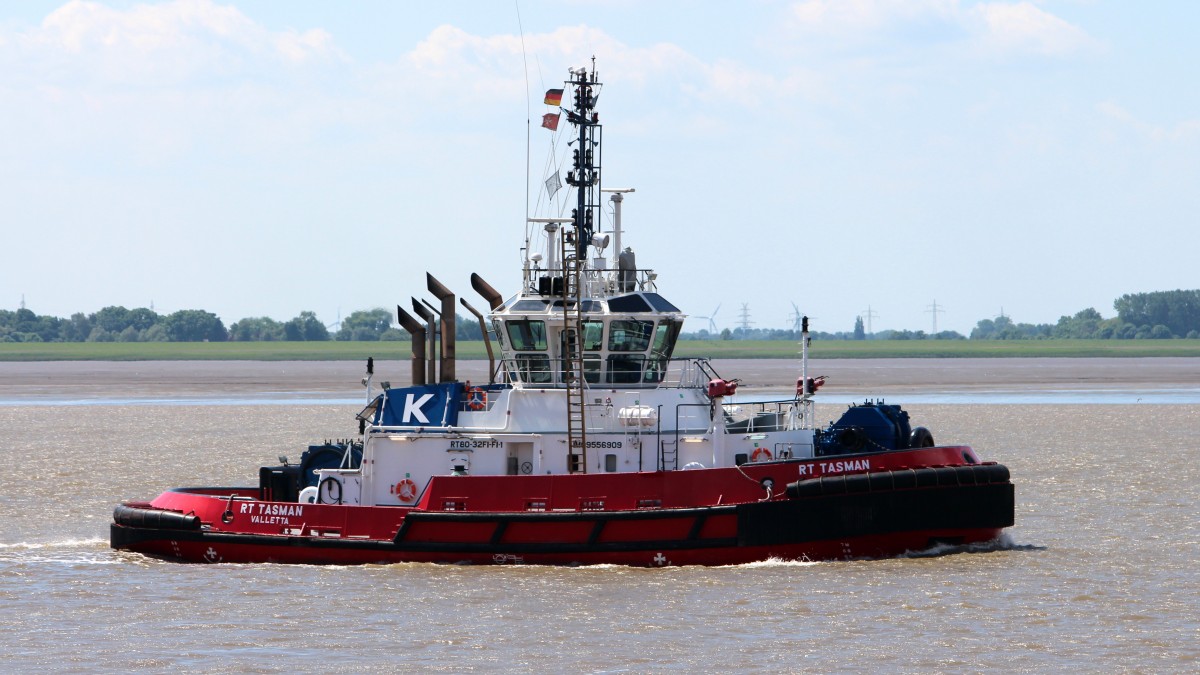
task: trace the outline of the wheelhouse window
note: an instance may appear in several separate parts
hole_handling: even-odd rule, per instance
[[[673,352],[682,324],[678,322],[670,321],[661,321],[655,330],[652,351],[653,356],[669,359]]]
[[[552,383],[552,376],[549,357],[545,354],[517,354],[512,362],[515,369],[515,378],[526,383],[539,384]]]
[[[655,329],[650,357],[646,360],[646,366],[642,381],[646,383],[660,383],[665,379],[668,363],[679,335],[682,323],[664,319]]]
[[[501,349],[506,349],[505,340],[501,322],[497,319],[493,319],[493,331]]]
[[[583,349],[586,351],[599,351],[603,349],[603,322],[597,321],[583,321],[583,332],[584,336],[583,343]]]
[[[610,325],[609,346],[609,351],[618,352],[644,352],[649,346],[654,324],[652,321],[628,320],[613,320]]]
[[[607,363],[608,367],[607,382],[615,384],[635,384],[641,382],[643,369],[645,362],[645,356],[641,354],[623,354],[619,355],[609,355]]]
[[[508,335],[514,351],[547,351],[547,335],[544,321],[538,320],[509,320],[506,325]]]
[[[596,384],[601,382],[601,373],[602,359],[597,355],[584,356],[583,362],[584,380],[590,384]]]
[[[568,383],[567,373],[570,369],[568,356],[574,348],[574,338],[575,332],[572,328],[560,332],[560,346],[559,383]],[[583,356],[582,365],[583,376],[586,382],[593,384],[601,383],[601,356],[597,354],[587,354]],[[602,348],[602,342],[599,342],[602,322],[584,322],[584,329],[585,341],[583,346],[585,350],[596,351]],[[589,332],[594,329],[594,332],[589,339]]]
[[[646,359],[645,368],[642,381],[646,383],[660,383],[665,379],[667,367],[667,360],[664,358],[652,358]]]
[[[514,380],[534,384],[547,384],[554,381],[547,346],[547,333],[544,320],[512,319],[504,322],[505,333],[513,351],[517,352],[508,363],[510,375]],[[538,352],[536,353],[518,353],[520,352]]]

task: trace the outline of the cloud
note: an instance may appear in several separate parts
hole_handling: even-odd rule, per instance
[[[590,65],[594,55],[603,82],[605,73],[620,73],[621,87],[625,92],[649,88],[682,95],[686,100],[733,104],[741,106],[755,105],[767,95],[795,85],[731,60],[704,61],[678,45],[665,42],[635,47],[600,29],[584,25],[560,27],[552,31],[524,36],[524,47],[529,69],[531,95],[534,100],[543,89],[556,87],[569,77],[568,70]],[[524,92],[521,36],[514,35],[475,36],[455,26],[443,25],[433,31],[378,78],[385,88],[420,92],[460,103],[494,101]]]
[[[589,66],[593,55],[603,70],[621,71],[622,81],[641,86],[667,72],[678,72],[699,64],[697,59],[673,44],[661,43],[645,47],[632,47],[601,30],[584,25],[560,27],[550,32],[526,35],[524,41],[517,35],[477,36],[448,24],[437,28],[402,58],[400,64],[407,72],[429,79],[450,79],[458,81],[458,86],[475,78],[509,78],[522,70],[513,68],[513,63],[520,67],[523,54],[527,55],[531,80],[538,82],[537,87],[555,85],[568,77],[567,68]],[[555,64],[553,71],[544,70],[541,64]]]
[[[1156,142],[1186,142],[1200,139],[1200,119],[1183,120],[1171,126],[1156,125],[1143,121],[1126,109],[1113,101],[1104,101],[1096,105],[1097,111],[1107,118],[1114,120],[1131,129],[1141,136]]]
[[[902,44],[918,47],[946,43],[958,43],[982,54],[1062,56],[1093,48],[1097,43],[1084,30],[1028,2],[988,2],[965,6],[958,0],[801,0],[790,7],[792,29],[802,37],[801,44],[816,44],[841,50],[852,47],[877,49],[888,44]]]
[[[983,3],[972,10],[982,20],[982,30],[976,34],[986,46],[999,52],[1030,52],[1050,56],[1059,56],[1083,51],[1092,47],[1096,43],[1085,31],[1027,2],[1013,3]]]
[[[951,19],[958,11],[956,0],[805,0],[792,5],[792,14],[798,26],[805,31],[846,36],[880,32],[906,22]]]
[[[106,173],[166,166],[180,159],[195,162],[195,155],[239,156],[260,147],[289,148],[324,129],[338,126],[344,115],[337,87],[307,86],[316,78],[334,74],[328,81],[341,82],[348,62],[325,30],[270,30],[232,7],[207,0],[187,0],[117,9],[95,2],[72,0],[48,14],[40,24],[22,28],[0,27],[0,115],[10,120],[17,152],[45,154],[87,171],[101,165]]]
[[[178,0],[158,5],[136,5],[124,11],[95,2],[71,0],[48,15],[40,25],[9,38],[8,49],[17,49],[23,62],[42,63],[49,74],[64,78],[89,78],[106,82],[155,85],[185,81],[191,77],[235,73],[265,64],[288,65],[344,58],[333,44],[331,36],[323,30],[295,31],[269,31],[246,16],[234,7],[216,4],[210,0]]]

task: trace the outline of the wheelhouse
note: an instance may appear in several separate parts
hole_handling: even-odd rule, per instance
[[[566,306],[561,298],[529,294],[518,296],[492,312],[493,327],[504,356],[503,367],[510,381],[528,386],[552,388],[566,386],[567,360],[571,341],[579,338],[582,342],[584,380],[588,385],[653,388],[663,381],[683,324],[684,314],[657,292],[630,292],[607,298],[584,299],[580,308],[582,336],[575,337],[576,330],[563,320],[564,312],[575,312],[572,301]]]

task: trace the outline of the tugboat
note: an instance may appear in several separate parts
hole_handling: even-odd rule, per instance
[[[637,266],[632,248],[622,246],[621,204],[629,190],[601,187],[602,128],[595,106],[601,84],[593,67],[573,69],[563,88],[573,93],[573,107],[560,109],[574,129],[572,164],[565,181],[574,191],[570,217],[528,219],[545,251],[533,254],[528,232],[520,289],[507,300],[476,273],[470,285],[489,304],[488,318],[461,299],[480,324],[489,353],[489,382],[459,381],[455,373],[456,295],[430,274],[427,288],[441,305],[412,300],[413,314],[397,306],[399,324],[412,335],[412,385],[374,387],[373,360],[366,361],[367,407],[357,414],[358,436],[309,447],[299,462],[260,467],[257,486],[172,488],[149,502],[125,502],[116,507],[110,530],[112,548],[188,562],[340,564],[415,562],[513,564],[727,565],[774,559],[838,559],[888,557],[944,545],[994,541],[1014,520],[1014,488],[1006,467],[982,460],[965,445],[937,445],[926,428],[913,426],[902,407],[875,400],[852,406],[837,421],[819,429],[814,420],[814,398],[825,379],[808,375],[808,320],[802,322],[800,372],[795,391],[774,402],[733,402],[740,380],[721,377],[707,359],[672,357],[686,315],[658,291],[657,273]],[[606,195],[614,207],[611,232],[598,231]],[[550,90],[546,103],[558,105],[563,90]]]

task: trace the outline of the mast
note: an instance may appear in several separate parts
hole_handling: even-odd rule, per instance
[[[569,122],[577,127],[577,138],[571,143],[577,145],[573,152],[573,169],[567,173],[566,183],[576,188],[576,207],[572,213],[576,235],[575,249],[578,259],[587,260],[587,248],[591,243],[599,213],[600,206],[597,196],[600,189],[601,175],[600,153],[602,140],[602,130],[595,108],[601,83],[597,80],[595,72],[595,60],[593,56],[592,71],[589,75],[587,68],[580,68],[571,72],[573,79],[565,83],[574,88],[574,108],[566,111]]]
[[[586,67],[571,71],[571,78],[566,84],[574,89],[574,105],[572,110],[566,110],[567,118],[577,129],[572,169],[568,171],[566,182],[576,188],[576,205],[572,213],[573,232],[564,232],[561,241],[563,273],[562,296],[563,325],[560,342],[568,413],[568,471],[586,473],[588,468],[584,390],[586,385],[583,364],[583,326],[582,317],[585,289],[582,283],[587,262],[587,251],[594,235],[595,224],[599,221],[599,210],[601,127],[594,111],[600,86],[595,73],[595,60],[593,56],[591,74]]]

